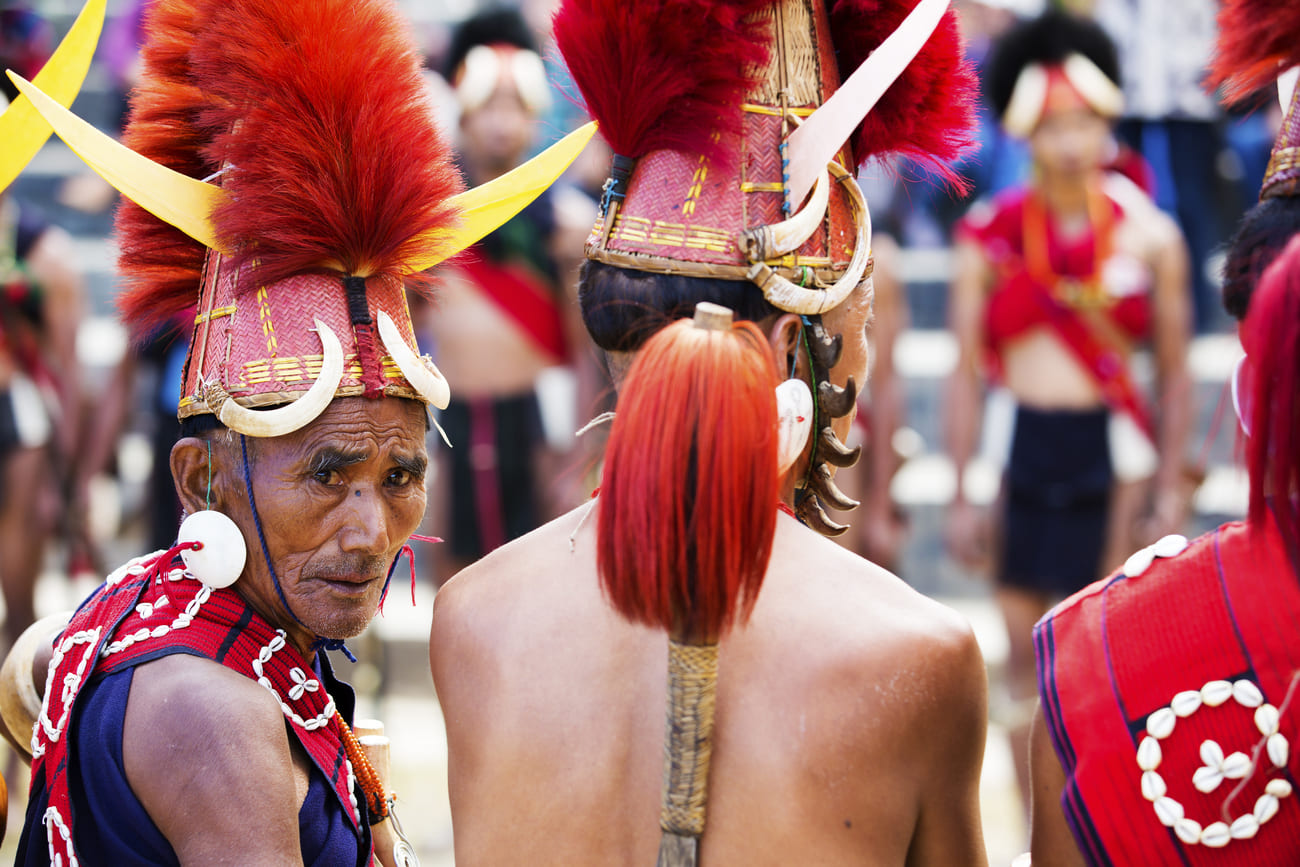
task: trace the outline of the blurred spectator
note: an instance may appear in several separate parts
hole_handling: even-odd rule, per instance
[[[1223,114],[1212,96],[1201,87],[1216,35],[1217,0],[1093,0],[1093,15],[1117,43],[1126,109],[1117,129],[1120,138],[1144,156],[1155,172],[1156,204],[1177,219],[1189,246],[1196,329],[1200,332],[1227,325],[1207,263],[1212,253],[1226,240],[1227,228],[1240,207],[1233,187],[1221,170],[1226,149]]]
[[[949,316],[959,344],[959,361],[948,387],[948,443],[957,474],[957,492],[947,520],[951,553],[969,568],[994,565],[998,599],[1009,633],[1008,681],[1015,707],[1030,708],[1035,691],[1031,628],[1052,602],[1087,584],[1141,543],[1177,529],[1185,511],[1181,474],[1190,387],[1185,365],[1189,313],[1185,249],[1177,228],[1131,182],[1103,170],[1110,148],[1110,122],[1121,110],[1114,47],[1096,24],[1059,12],[1050,12],[1005,34],[996,47],[989,76],[994,105],[1008,131],[1027,137],[1034,168],[1033,182],[976,204],[958,228]],[[974,453],[981,401],[980,376],[1000,386],[1001,401],[988,403],[989,429],[1002,428],[998,450],[1007,454],[996,540],[988,517],[965,496],[964,472]],[[1153,340],[1158,378],[1158,414],[1150,411],[1133,380],[1130,354],[1148,336]],[[1023,791],[1027,791],[1026,742],[1028,715],[1013,712],[1009,723]],[[1154,495],[1149,517],[1140,521],[1143,487],[1154,474]]]
[[[572,286],[594,207],[570,216],[571,201],[550,191],[441,272],[437,312],[416,312],[421,330],[431,339],[438,366],[457,387],[440,420],[455,448],[438,450],[446,483],[436,486],[448,499],[435,507],[446,530],[450,574],[572,505],[575,498],[560,485],[558,456],[548,446],[537,390],[539,377],[548,367],[569,362],[582,330]],[[552,100],[532,34],[517,11],[502,8],[489,10],[466,20],[452,36],[445,73],[459,104],[457,157],[469,183],[474,186],[493,179],[522,163],[529,152],[538,118]]]
[[[69,236],[47,223],[34,209],[0,193],[0,583],[6,607],[5,634],[11,643],[34,619],[34,590],[47,544],[59,520],[68,534],[79,533],[85,516],[85,479],[74,465],[78,435],[79,373],[76,358],[76,335],[82,314],[83,287],[80,275],[74,268]],[[0,68],[13,68],[33,77],[52,50],[49,27],[27,7],[13,3],[0,8]],[[5,106],[18,95],[7,78],[0,85],[0,106]]]

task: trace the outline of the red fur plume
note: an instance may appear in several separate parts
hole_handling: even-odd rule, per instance
[[[716,640],[736,621],[744,623],[757,597],[767,568],[775,527],[778,487],[775,387],[779,378],[765,340],[752,322],[737,323],[729,332],[705,331],[684,319],[653,336],[642,349],[623,386],[607,452],[600,497],[598,566],[605,592],[616,609],[627,619],[684,635]]]
[[[298,273],[394,274],[420,281],[404,264],[423,252],[420,235],[450,225],[456,217],[446,200],[462,189],[448,146],[434,128],[420,73],[419,56],[390,0],[156,0],[149,23],[145,80],[136,96],[128,139],[158,161],[199,179],[225,168],[218,182],[231,198],[213,216],[219,237],[233,252],[234,264],[255,263],[258,283],[270,283]],[[136,283],[121,305],[128,319],[156,321],[196,302],[204,249],[130,205],[120,215],[124,268]]]
[[[189,55],[209,6],[188,0],[157,0],[146,7],[144,26],[149,37],[141,50],[143,74],[131,97],[130,119],[122,140],[127,146],[151,159],[188,176],[201,178],[211,173],[199,152],[203,144],[194,120],[203,103],[203,95],[190,81]],[[120,250],[119,266],[127,284],[117,302],[124,319],[141,338],[196,305],[206,248],[177,229],[153,216],[125,197],[116,212],[116,228]]]
[[[1281,71],[1300,62],[1300,5],[1291,0],[1221,0],[1218,16],[1219,37],[1206,81],[1207,88],[1223,88],[1225,99],[1231,103],[1243,102],[1263,88],[1273,84]]]
[[[1241,338],[1247,352],[1253,383],[1248,386],[1251,399],[1249,410],[1251,432],[1245,447],[1250,478],[1250,520],[1263,521],[1269,507],[1268,494],[1276,492],[1271,502],[1283,534],[1293,542],[1300,539],[1300,508],[1294,496],[1300,489],[1300,351],[1300,236],[1291,240],[1284,251],[1266,271],[1250,303]]]
[[[211,102],[200,118],[212,141],[205,151],[210,163],[229,167],[220,184],[232,197],[215,215],[220,238],[238,251],[237,259],[256,260],[260,281],[273,282],[296,273],[327,270],[365,276],[386,273],[410,276],[403,263],[422,253],[420,235],[450,225],[455,216],[445,201],[462,189],[448,146],[437,133],[420,73],[420,59],[401,19],[387,0],[220,0],[210,35],[196,44],[192,62],[196,80]]]
[[[593,118],[616,153],[634,159],[659,148],[703,154],[720,166],[733,165],[742,128],[741,103],[757,79],[767,55],[768,30],[752,21],[750,14],[768,5],[769,0],[564,0],[554,17],[554,38]]]
[[[861,162],[871,157],[901,155],[921,164],[961,192],[969,185],[948,164],[974,146],[975,110],[978,98],[978,80],[973,66],[965,58],[956,12],[949,10],[921,51],[867,115],[853,139],[854,156]],[[842,79],[846,79],[902,22],[917,4],[917,0],[833,0],[831,7],[831,27]]]

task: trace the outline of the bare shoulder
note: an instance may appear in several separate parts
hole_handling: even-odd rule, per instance
[[[273,856],[286,864],[301,863],[296,829],[298,805],[288,735],[278,701],[258,683],[207,659],[177,653],[139,666],[134,673],[124,721],[123,758],[127,778],[135,794],[184,862],[204,863],[237,853],[254,859]],[[251,831],[245,817],[258,814],[260,820]]]
[[[974,713],[982,713],[986,690],[983,658],[969,623],[961,614],[919,593],[890,572],[795,524],[786,521],[776,549],[784,561],[805,564],[801,569],[784,574],[773,571],[763,592],[772,591],[770,602],[786,610],[786,618],[794,605],[806,612],[800,637],[822,649],[816,654],[826,663],[875,681],[885,673],[905,677],[912,688],[906,692],[925,707],[937,698],[950,707],[967,707]]]
[[[430,647],[436,681],[438,674],[438,656],[485,649],[479,638],[491,638],[493,646],[499,646],[505,620],[516,620],[518,611],[531,611],[529,623],[537,623],[554,610],[557,599],[570,604],[590,595],[596,583],[584,584],[579,578],[584,575],[594,576],[594,539],[596,514],[590,504],[585,504],[494,551],[462,570],[438,590],[433,605]]]
[[[1152,256],[1182,244],[1182,235],[1176,221],[1158,207],[1148,194],[1125,176],[1115,173],[1109,173],[1104,180],[1104,191],[1123,209],[1125,229],[1142,239],[1143,245]]]

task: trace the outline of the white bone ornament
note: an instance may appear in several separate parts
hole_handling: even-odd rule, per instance
[[[776,386],[778,425],[778,471],[783,473],[790,469],[803,451],[812,428],[814,408],[812,395],[808,386],[802,379],[789,379]]]
[[[236,582],[243,570],[246,561],[247,549],[242,533],[234,522],[225,514],[211,510],[203,510],[188,516],[181,525],[178,535],[178,542],[200,542],[202,548],[182,550],[181,557],[189,573],[203,584],[214,589],[228,587]]]

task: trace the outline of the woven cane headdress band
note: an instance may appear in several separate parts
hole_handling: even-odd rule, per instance
[[[434,365],[417,351],[404,291],[428,283],[422,272],[507,220],[547,186],[577,153],[593,130],[583,130],[512,174],[465,194],[428,109],[416,51],[388,0],[157,0],[148,10],[143,82],[135,94],[125,146],[103,136],[23,80],[18,85],[73,150],[132,200],[118,214],[122,270],[132,284],[119,303],[132,326],[148,328],[179,316],[192,316],[194,337],[183,383],[180,417],[209,413],[243,434],[274,437],[312,421],[336,396],[404,396],[442,406],[450,391]],[[356,34],[366,34],[364,50],[355,44]]]

